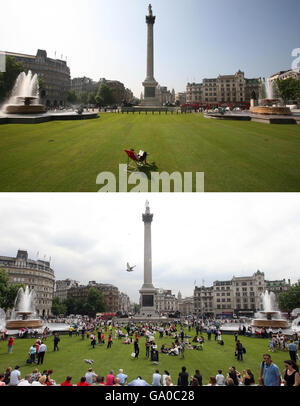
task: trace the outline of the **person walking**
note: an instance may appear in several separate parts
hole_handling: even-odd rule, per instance
[[[8,342],[8,353],[12,353],[14,343],[14,339],[13,337],[9,337]]]
[[[42,342],[40,346],[39,347],[37,356],[38,364],[38,365],[42,365],[44,360],[44,357],[47,350],[47,346]]]
[[[146,358],[149,358],[150,354],[150,349],[151,345],[148,339],[146,341],[145,347],[146,345]]]
[[[111,348],[112,342],[112,336],[113,335],[109,334],[108,339],[107,349]]]
[[[243,361],[243,346],[242,344],[238,339],[236,345],[237,360],[239,361]]]
[[[135,355],[135,359],[138,359],[139,353],[139,346],[138,341],[137,339],[134,343],[134,349]]]
[[[57,333],[56,333],[54,337],[54,351],[57,351],[55,350],[59,351],[58,344],[60,341],[60,339]]]
[[[260,370],[259,381],[265,386],[280,386],[281,384],[281,375],[278,366],[274,364],[269,354],[264,354],[263,359],[264,357],[264,361],[263,361],[260,366]]]
[[[31,363],[35,363],[36,353],[36,346],[35,344],[31,346],[29,350],[30,360]]]
[[[180,350],[182,360],[184,358],[185,350],[185,343],[183,339],[180,344]]]
[[[292,360],[295,364],[297,361],[297,347],[295,343],[294,344],[294,340],[291,340],[289,346],[288,344],[288,349],[290,356],[291,362]]]

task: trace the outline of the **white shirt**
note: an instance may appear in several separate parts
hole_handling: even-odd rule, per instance
[[[38,353],[45,352],[47,351],[47,346],[45,344],[41,344],[39,348]]]
[[[161,386],[161,375],[157,373],[154,373],[153,375],[153,379],[152,386]]]
[[[19,386],[31,386],[31,385],[25,378],[23,381],[22,379],[18,385]]]
[[[12,371],[10,377],[10,384],[13,385],[18,385],[20,381],[19,382],[19,378],[21,375],[20,371],[15,369],[15,370]]]
[[[225,377],[221,374],[220,374],[216,375],[217,386],[218,385],[224,385],[225,381]]]
[[[163,386],[166,386],[166,379],[168,376],[171,380],[171,377],[168,375],[163,375]]]
[[[94,380],[94,377],[98,376],[93,372],[87,372],[85,375],[86,378],[86,382],[90,384],[90,385],[93,384]]]

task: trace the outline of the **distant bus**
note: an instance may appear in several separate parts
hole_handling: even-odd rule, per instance
[[[103,320],[110,320],[115,317],[117,317],[117,313],[97,313],[96,316],[96,318]]]

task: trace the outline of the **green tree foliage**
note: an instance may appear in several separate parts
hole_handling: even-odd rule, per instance
[[[4,101],[10,94],[12,90],[16,80],[18,76],[24,69],[23,65],[15,60],[15,58],[11,57],[6,57],[6,72],[0,72],[0,101]]]
[[[67,308],[66,304],[62,303],[61,299],[59,297],[55,297],[52,303],[52,307],[51,311],[53,315],[57,316],[61,314],[66,314],[67,310]]]
[[[0,308],[2,308],[6,311],[13,308],[14,307],[14,303],[19,289],[22,287],[24,288],[25,287],[21,284],[10,284],[9,282],[9,278],[7,273],[4,269],[0,269]]]
[[[79,93],[78,98],[79,102],[84,105],[86,105],[88,102],[88,92],[84,91],[84,92]]]
[[[279,306],[281,311],[291,312],[292,310],[296,308],[300,308],[300,286],[291,286],[288,291],[280,294],[279,297]]]
[[[84,307],[85,311],[86,314],[90,316],[94,316],[97,314],[95,313],[104,312],[105,310],[105,306],[104,297],[102,293],[96,288],[93,288],[89,289],[87,300]]]
[[[114,103],[114,98],[112,92],[110,88],[107,84],[103,83],[102,82],[99,86],[96,96],[96,101],[99,106],[106,106],[110,105]]]
[[[285,102],[291,101],[300,100],[300,81],[293,78],[287,78],[289,79],[281,80],[277,80],[277,85],[279,94]]]
[[[69,316],[71,314],[88,315],[94,317],[96,313],[101,312],[105,312],[105,306],[104,297],[102,293],[98,289],[94,288],[90,288],[88,294],[87,298],[85,301],[82,299],[76,299],[70,298],[66,299],[63,303],[66,307],[66,312]]]
[[[95,105],[96,103],[96,93],[92,92],[91,91],[88,95],[88,99],[87,100],[89,105]]]
[[[78,102],[77,96],[74,90],[70,90],[68,93],[67,100],[70,104],[76,104],[77,100]]]

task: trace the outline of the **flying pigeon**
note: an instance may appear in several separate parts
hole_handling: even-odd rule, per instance
[[[133,271],[136,266],[131,267],[128,262],[127,264],[127,272],[133,272]]]
[[[85,360],[84,359],[85,363],[92,365],[94,362],[93,360]]]

